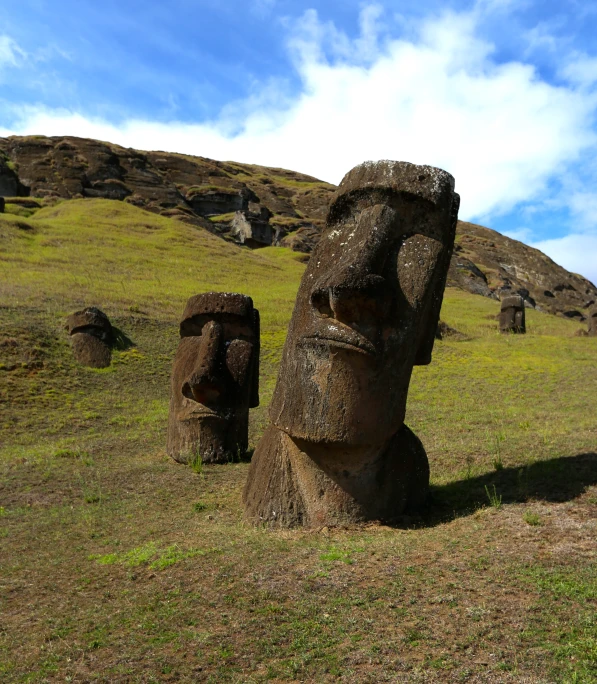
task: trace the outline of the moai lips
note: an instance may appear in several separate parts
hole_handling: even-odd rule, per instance
[[[246,452],[248,441],[248,424],[249,408],[258,406],[259,350],[259,314],[249,297],[241,294],[212,292],[191,297],[186,305],[180,326],[181,338],[172,369],[167,451],[172,458],[183,463],[191,463],[200,456],[203,463],[222,463],[235,460]]]
[[[407,393],[413,366],[430,362],[454,239],[459,201],[452,176],[440,169],[401,162],[384,161],[364,163],[346,174],[330,206],[326,230],[310,259],[298,293],[270,411],[271,424],[260,441],[253,458],[243,496],[246,516],[253,521],[288,526],[316,526],[372,519],[391,519],[426,499],[430,468],[420,440],[404,424]]]
[[[76,360],[83,365],[96,368],[103,368],[109,366],[111,361],[113,338],[112,326],[106,314],[96,307],[89,307],[72,314],[67,318],[66,327],[70,335],[73,352]]]
[[[501,332],[506,333],[515,333],[522,334],[526,333],[525,316],[525,310],[524,299],[518,295],[504,297],[501,302],[501,309],[499,317],[499,327]]]

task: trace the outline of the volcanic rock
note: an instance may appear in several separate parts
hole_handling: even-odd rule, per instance
[[[407,508],[419,507],[428,495],[429,465],[422,443],[403,422],[412,367],[430,362],[456,226],[459,197],[454,192],[454,178],[440,169],[401,162],[366,162],[352,169],[344,178],[329,208],[326,229],[313,254],[301,281],[269,413],[271,422],[254,453],[243,495],[246,518],[258,524],[317,527],[375,519],[393,520]]]

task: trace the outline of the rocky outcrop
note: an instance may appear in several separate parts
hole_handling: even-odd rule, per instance
[[[239,243],[254,247],[274,244],[274,230],[269,221],[271,213],[266,207],[262,207],[257,211],[236,211],[231,224],[230,235],[236,239]]]
[[[196,226],[252,247],[280,245],[309,256],[320,238],[334,186],[293,171],[163,152],[143,152],[99,141],[70,137],[15,136],[0,139],[0,197],[44,197],[46,203],[55,198],[101,197],[123,201]],[[583,277],[568,272],[539,251],[482,226],[459,221],[455,247],[447,283],[473,293],[499,300],[510,295],[521,295],[527,307],[584,320],[590,308],[597,303],[597,288]]]
[[[569,272],[538,250],[483,226],[460,221],[457,229],[456,244],[448,277],[448,284],[460,287],[470,292],[502,300],[510,295],[521,295],[526,307],[584,320],[585,316],[582,312],[597,302],[597,289],[594,284],[581,276]]]
[[[306,175],[281,169],[217,161],[204,158],[161,152],[143,152],[99,141],[71,137],[14,136],[0,139],[0,197],[51,197],[62,198],[99,197],[129,202],[139,207],[206,228],[216,233],[229,234],[235,212],[243,212],[237,222],[248,224],[251,235],[247,237],[246,225],[236,232],[239,241],[254,246],[273,243],[288,232],[267,225],[269,217],[301,222],[307,216],[307,223],[324,219],[334,186]]]

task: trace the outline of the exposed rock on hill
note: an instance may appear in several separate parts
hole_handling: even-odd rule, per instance
[[[148,210],[204,227],[214,232],[228,235],[236,213],[240,212],[254,229],[248,241],[255,245],[270,244],[300,227],[321,228],[334,187],[309,176],[291,171],[162,152],[143,152],[100,141],[70,137],[12,136],[0,139],[0,196],[9,197],[21,196],[73,198],[84,197],[99,197],[126,201]]]
[[[459,222],[454,253],[448,277],[448,284],[458,286],[468,291],[501,300],[505,296],[518,294],[522,296],[527,306],[581,320],[585,319],[587,310],[597,301],[597,288],[588,280],[561,267],[540,251],[490,229],[471,223]]]
[[[255,247],[272,244],[285,246],[308,255],[319,239],[334,186],[294,171],[163,152],[143,152],[100,141],[70,137],[13,136],[0,139],[0,197],[5,197],[8,212],[16,205],[20,211],[35,210],[36,202],[11,199],[17,197],[57,198],[100,197],[125,201],[148,210],[207,229],[226,238]],[[474,293],[498,299],[511,294],[520,294],[528,306],[584,321],[591,307],[597,303],[597,288],[583,277],[568,272],[539,251],[482,226],[459,221],[455,248],[447,283]]]

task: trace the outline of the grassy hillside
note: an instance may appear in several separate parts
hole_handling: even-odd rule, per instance
[[[243,525],[239,497],[248,464],[206,467],[199,474],[166,458],[164,450],[170,368],[177,342],[177,320],[189,295],[213,289],[251,294],[262,316],[261,406],[251,413],[251,444],[255,444],[263,430],[284,337],[303,267],[296,254],[278,247],[251,252],[189,225],[110,200],[71,200],[24,215],[0,215],[0,680],[5,681],[203,681],[492,682],[597,681],[597,339],[574,337],[579,324],[529,310],[527,336],[501,336],[497,331],[498,302],[448,288],[441,317],[463,334],[437,343],[432,365],[414,370],[406,419],[428,450],[434,488],[430,509],[395,528],[376,526],[276,533]],[[135,345],[114,354],[112,367],[97,371],[75,365],[63,327],[66,314],[92,303],[102,308]]]

